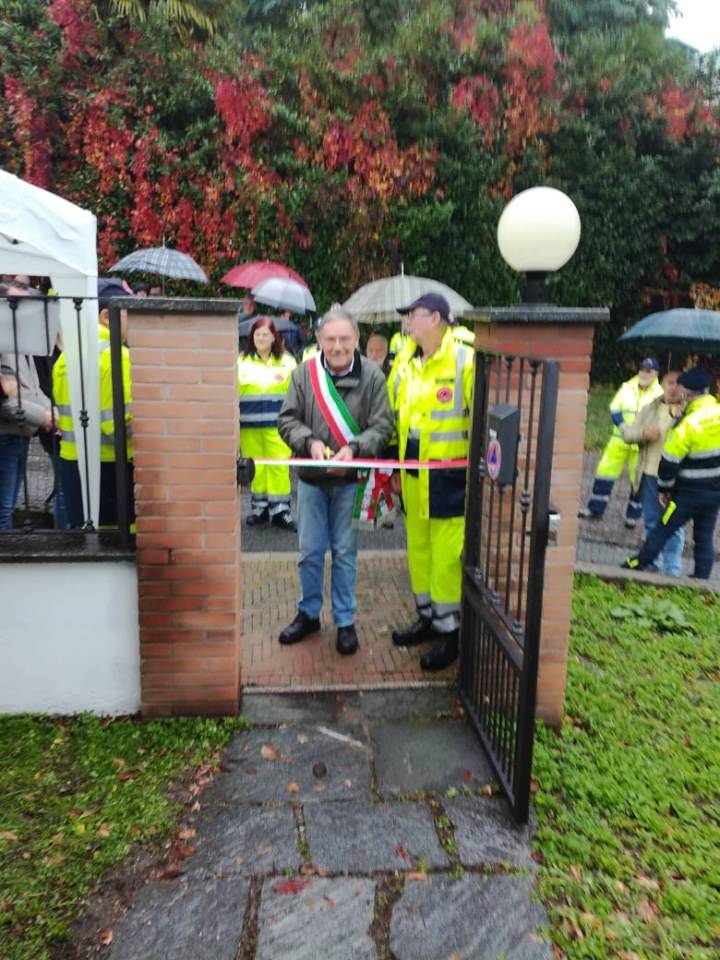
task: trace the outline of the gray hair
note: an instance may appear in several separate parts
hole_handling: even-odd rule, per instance
[[[355,334],[359,337],[360,333],[358,323],[350,312],[343,308],[340,304],[337,303],[332,305],[328,311],[322,316],[317,325],[316,332],[319,333],[330,321],[339,319],[348,321],[351,325]]]

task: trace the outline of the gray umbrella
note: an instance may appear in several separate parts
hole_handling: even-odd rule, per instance
[[[294,322],[284,317],[278,316],[274,316],[272,319],[277,331],[281,333],[299,330],[298,325]],[[238,332],[239,336],[248,336],[253,323],[263,314],[256,314],[240,322],[238,326]]]
[[[176,250],[164,246],[157,248],[148,248],[137,250],[123,258],[110,268],[110,272],[138,272],[194,281],[201,283],[209,283],[208,278],[202,269],[191,256]]]
[[[629,343],[661,349],[709,354],[720,354],[720,312],[700,309],[678,308],[651,314],[636,323],[618,339],[620,343]]]
[[[401,317],[397,309],[406,306],[423,294],[431,292],[442,294],[447,300],[453,315],[457,317],[472,309],[472,305],[453,289],[438,281],[428,278],[402,274],[379,279],[366,284],[354,292],[343,305],[360,323],[377,324],[392,322],[400,323]]]

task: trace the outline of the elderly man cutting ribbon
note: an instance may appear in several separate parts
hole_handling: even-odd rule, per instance
[[[337,629],[336,650],[342,654],[354,654],[359,646],[355,626],[358,529],[352,518],[359,492],[357,471],[351,464],[357,457],[378,458],[392,434],[392,419],[384,376],[378,367],[358,352],[359,332],[354,318],[340,307],[333,307],[319,322],[317,336],[321,353],[296,368],[278,420],[279,433],[295,455],[328,462],[328,470],[300,467],[297,499],[301,596],[296,617],[279,635],[280,644],[293,644],[320,629],[319,616],[323,600],[324,556],[329,545],[332,557],[331,607]]]

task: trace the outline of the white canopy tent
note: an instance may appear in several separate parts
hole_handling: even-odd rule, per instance
[[[0,274],[24,274],[49,277],[54,289],[60,299],[60,318],[64,351],[66,355],[80,471],[86,515],[97,525],[99,508],[100,462],[99,371],[97,362],[98,342],[96,219],[94,215],[56,195],[30,184],[0,169]],[[85,480],[85,453],[78,413],[81,409],[80,346],[84,363],[85,408],[89,416],[87,452],[90,484],[90,511]],[[80,313],[81,343],[78,338],[78,322],[73,297],[84,299]]]

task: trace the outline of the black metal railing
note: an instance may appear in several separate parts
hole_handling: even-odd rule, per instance
[[[86,535],[97,531],[92,518],[97,512],[96,494],[91,483],[91,431],[101,431],[101,409],[89,409],[88,376],[91,365],[100,362],[89,348],[86,305],[90,298],[44,296],[37,291],[12,285],[0,289],[0,349],[2,372],[0,383],[0,437],[27,437],[30,445],[5,443],[0,456],[7,455],[10,445],[18,449],[21,472],[18,495],[12,506],[12,520],[0,530],[0,553],[7,533],[32,532],[50,536],[73,531]],[[104,518],[102,530],[113,531],[118,545],[127,547],[131,537],[132,493],[127,454],[126,405],[122,372],[122,339],[120,310],[110,304],[109,315],[110,374],[112,379],[113,433],[105,442],[113,447],[116,510]],[[77,358],[67,358],[68,372],[79,382],[79,407],[64,403],[63,421],[78,450],[82,450],[83,472],[85,498],[79,497],[71,520],[62,512],[63,474],[60,421],[57,416],[37,429],[32,429],[42,406],[57,412],[58,406],[54,395],[52,369],[62,351],[60,316],[64,312],[66,325],[69,313],[77,341]],[[6,506],[13,492],[1,487],[5,481],[0,476],[0,496],[4,497]],[[67,428],[71,416],[73,428]]]
[[[460,682],[462,699],[518,819],[524,822],[528,817],[530,780],[546,546],[548,530],[550,485],[559,370],[558,362],[479,352],[476,356],[475,400],[469,468],[463,586],[462,631]],[[504,415],[514,426],[499,445],[495,428]]]

